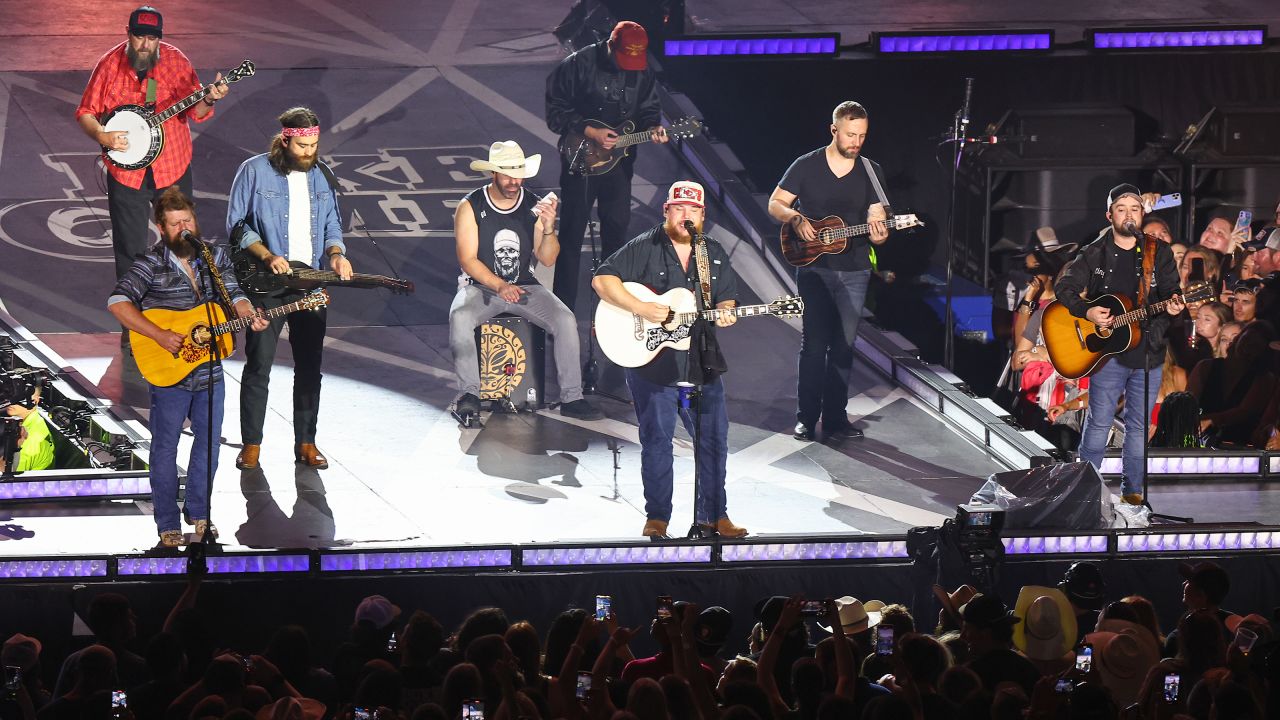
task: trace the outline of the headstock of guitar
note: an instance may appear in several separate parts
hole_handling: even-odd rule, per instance
[[[924,227],[925,223],[919,219],[915,214],[897,214],[892,217],[891,226],[893,230],[902,230],[915,227]]]
[[[770,314],[786,318],[795,318],[803,315],[804,305],[802,298],[794,296],[782,296],[768,304]]]
[[[298,301],[299,310],[309,310],[318,309],[327,306],[330,302],[330,297],[326,289],[318,289],[309,293]]]
[[[1197,282],[1188,287],[1182,294],[1182,302],[1189,303],[1207,300],[1215,297],[1216,293],[1213,285],[1207,282]]]
[[[673,138],[686,139],[694,137],[702,133],[705,126],[701,120],[693,117],[685,117],[673,123],[667,127],[667,135]]]
[[[238,66],[230,71],[223,77],[223,81],[230,83],[236,82],[244,78],[251,77],[256,73],[255,63],[247,59]]]

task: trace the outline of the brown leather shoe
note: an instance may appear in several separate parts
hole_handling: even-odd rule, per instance
[[[642,531],[642,536],[649,537],[665,537],[667,534],[668,522],[655,519],[648,519],[646,522]]]
[[[716,531],[722,538],[741,538],[748,535],[748,529],[736,525],[727,517],[723,517],[716,521]]]
[[[315,444],[311,443],[302,443],[297,446],[295,452],[295,458],[296,462],[318,469],[327,469],[329,465],[327,459],[320,452]]]
[[[259,460],[261,444],[244,444],[236,459],[235,464],[238,469],[245,470],[257,469],[259,466]]]

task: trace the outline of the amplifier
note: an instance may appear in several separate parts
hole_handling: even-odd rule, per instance
[[[1224,156],[1234,157],[1249,156],[1280,156],[1280,108],[1272,107],[1248,107],[1246,108],[1219,108],[1215,124],[1216,130],[1217,150]]]
[[[539,408],[544,401],[545,335],[543,330],[519,316],[504,314],[487,321],[476,328],[480,376],[480,400],[509,400],[518,407]]]
[[[1014,129],[1017,139],[1015,146],[1019,155],[1024,158],[1129,158],[1135,154],[1136,146],[1135,116],[1131,110],[1116,106],[1072,106],[1057,108],[1027,108],[1012,111],[1017,120]]]

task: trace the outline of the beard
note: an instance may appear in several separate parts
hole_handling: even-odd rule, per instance
[[[299,158],[286,148],[285,156],[288,169],[294,171],[307,172],[315,166],[318,158],[318,153],[305,158]]]
[[[843,157],[847,159],[856,159],[860,151],[860,148],[855,148],[851,146],[847,146],[837,145],[837,152]]]
[[[665,220],[663,226],[664,230],[670,239],[675,242],[683,244],[689,244],[693,239],[681,234],[684,229],[682,221],[679,225],[675,225],[669,220]],[[694,226],[697,233],[701,234],[703,230],[703,222],[695,222]]]
[[[1113,233],[1118,236],[1136,239],[1136,235],[1130,232],[1121,224],[1113,223]]]
[[[160,53],[159,47],[153,52],[149,53],[144,57],[136,52],[132,45],[126,44],[126,55],[133,69],[139,73],[144,73],[149,71],[155,67],[158,62]]]
[[[166,234],[162,234],[162,241],[172,254],[182,258],[190,258],[194,256],[195,250],[189,242],[182,238],[180,234],[171,237]],[[192,231],[192,235],[198,239],[200,236],[198,227]]]

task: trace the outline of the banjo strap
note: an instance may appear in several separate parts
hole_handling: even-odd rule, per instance
[[[153,106],[155,105],[157,97],[157,81],[153,78],[148,78],[145,83],[146,89],[146,104]]]

